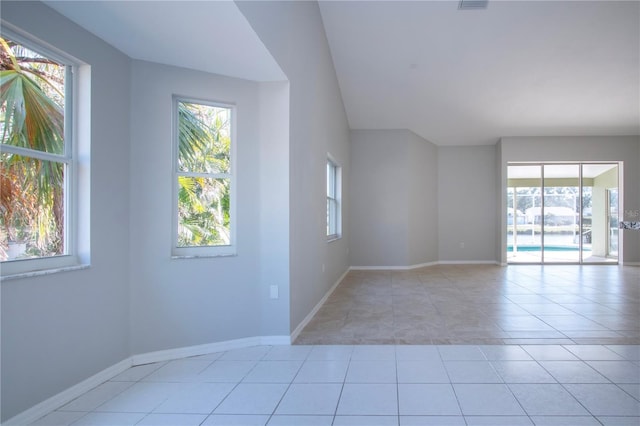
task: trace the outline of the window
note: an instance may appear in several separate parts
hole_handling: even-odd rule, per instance
[[[327,240],[334,240],[340,238],[341,234],[341,207],[340,203],[341,199],[341,169],[330,157],[327,161]]]
[[[0,134],[2,138],[0,148],[0,258],[4,275],[9,275],[76,264],[74,219],[75,213],[74,180],[76,167],[71,133],[73,112],[72,113],[73,66],[69,61],[21,37],[3,32],[0,41],[2,78],[0,96]]]
[[[205,256],[230,255],[235,253],[235,243],[234,198],[233,194],[234,174],[233,152],[234,108],[228,105],[182,99],[174,99],[175,134],[174,227],[174,256]]]

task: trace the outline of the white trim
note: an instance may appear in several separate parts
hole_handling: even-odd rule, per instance
[[[110,367],[55,395],[45,400],[4,422],[2,426],[7,426],[31,424],[44,416],[61,407],[101,384],[107,381],[131,367],[132,367],[132,359],[128,358]]]
[[[236,211],[237,199],[237,140],[237,105],[232,102],[226,102],[214,100],[207,100],[174,94],[172,98],[172,184],[172,238],[171,259],[177,259],[215,257],[228,257],[237,255],[237,215]],[[178,246],[178,199],[179,187],[178,176],[207,177],[213,179],[228,179],[230,183],[229,193],[230,201],[230,215],[229,244],[225,245],[203,246]],[[231,172],[223,173],[199,173],[180,171],[178,167],[179,149],[179,103],[189,103],[229,110],[230,117],[229,132],[231,143],[229,155],[230,159],[229,166]]]
[[[323,297],[314,307],[309,313],[298,325],[291,334],[290,341],[292,344],[298,336],[324,304],[326,301],[346,276],[351,269],[352,268],[348,268],[338,279],[326,293]]]
[[[258,336],[212,343],[164,350],[134,355],[130,358],[133,366],[184,358],[237,349],[253,346],[264,345],[289,345],[290,341],[289,336]]]
[[[619,262],[619,265],[622,266],[640,266],[640,262],[623,262],[625,263]]]
[[[349,270],[409,270],[421,268],[425,267],[434,266],[441,262],[429,262],[425,263],[418,264],[405,266],[351,266]]]
[[[485,264],[496,265],[500,266],[502,262],[494,261],[469,261],[461,260],[459,261],[455,260],[453,261],[439,261],[438,264],[447,265],[466,265]]]

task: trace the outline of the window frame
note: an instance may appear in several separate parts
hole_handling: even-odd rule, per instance
[[[328,153],[326,165],[326,180],[327,212],[326,237],[328,242],[334,241],[340,239],[342,235],[342,166]],[[334,207],[335,222],[332,230],[330,219],[331,214],[330,210],[332,202]]]
[[[237,108],[234,103],[190,97],[191,96],[172,95],[172,102],[172,215],[171,258],[176,259],[210,257],[224,257],[237,255],[237,222],[236,209],[237,163],[236,159],[237,131]],[[229,109],[231,115],[229,132],[231,141],[230,148],[230,173],[196,173],[200,175],[205,175],[210,178],[222,178],[229,179],[229,191],[230,203],[229,210],[230,244],[213,246],[196,246],[182,247],[178,246],[178,224],[179,220],[178,207],[178,196],[179,190],[178,177],[190,173],[180,171],[178,166],[179,152],[179,143],[178,106],[179,102],[197,104],[221,108]]]
[[[64,164],[64,181],[63,185],[64,203],[64,253],[59,255],[1,261],[0,276],[2,280],[49,273],[64,270],[76,269],[88,267],[89,254],[83,257],[79,252],[79,238],[84,234],[80,229],[79,207],[80,202],[89,204],[89,200],[80,200],[78,178],[80,164],[78,160],[79,156],[78,123],[79,112],[77,107],[80,87],[79,71],[83,64],[68,54],[18,28],[2,20],[0,34],[47,58],[65,66],[64,141],[64,150],[62,154],[57,154],[4,144],[0,144],[0,151]]]

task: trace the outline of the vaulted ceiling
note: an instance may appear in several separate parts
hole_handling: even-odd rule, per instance
[[[463,145],[494,144],[501,136],[640,135],[640,3],[635,1],[490,1],[486,9],[459,10],[457,0],[442,1],[320,1],[319,5],[350,125],[354,129],[408,129],[438,145]],[[46,1],[50,6],[132,57],[260,81],[282,80],[285,76],[233,2],[227,1],[180,2],[176,1]]]

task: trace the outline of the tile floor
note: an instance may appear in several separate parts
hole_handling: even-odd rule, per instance
[[[640,424],[640,345],[338,345],[316,346],[297,345],[293,346],[262,346],[134,367],[39,420],[35,425],[110,425],[114,426],[137,425],[260,425],[325,426],[364,425],[636,425]]]
[[[640,268],[611,266],[460,266],[435,266],[413,271],[351,271],[292,346],[262,346],[134,367],[37,421],[35,425],[177,425],[291,425],[295,426],[396,425],[640,425]]]
[[[631,266],[599,265],[512,265],[505,267],[482,265],[440,265],[409,271],[351,271],[297,338],[297,344],[640,344],[640,268]]]

